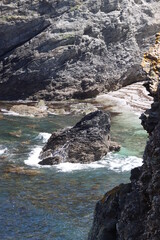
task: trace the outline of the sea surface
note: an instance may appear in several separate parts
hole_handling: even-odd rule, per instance
[[[23,240],[27,239],[34,240],[86,240],[87,236],[92,224],[95,204],[102,197],[104,193],[118,184],[128,182],[131,168],[142,165],[142,157],[147,137],[146,132],[142,129],[138,116],[131,112],[125,111],[122,113],[112,113],[112,124],[111,133],[114,140],[121,144],[122,147],[120,153],[110,153],[104,158],[97,162],[83,165],[66,163],[50,167],[40,167],[38,164],[38,155],[51,133],[56,130],[68,126],[73,126],[82,116],[71,116],[73,115],[59,116],[51,115],[42,119],[29,118],[9,115],[5,115],[0,121],[0,239],[7,240],[11,239],[16,240]]]

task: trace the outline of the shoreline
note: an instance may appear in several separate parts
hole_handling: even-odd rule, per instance
[[[72,99],[67,101],[46,101],[46,102],[42,100],[38,101],[23,100],[13,101],[0,101],[0,115],[10,115],[22,117],[40,117],[38,118],[44,117],[48,115],[67,115],[71,114],[75,115],[79,114],[80,115],[84,115],[99,109],[107,111],[120,113],[123,111],[131,111],[138,115],[139,115],[147,109],[150,108],[152,101],[153,103],[153,98],[149,96],[147,91],[144,86],[143,87],[144,82],[138,82],[127,86],[115,91],[104,94],[101,94],[96,97],[97,98],[91,99],[80,100],[82,101]]]

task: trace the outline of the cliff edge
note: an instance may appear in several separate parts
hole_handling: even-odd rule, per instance
[[[125,0],[123,1],[117,0],[31,0],[26,1],[20,0],[2,0],[0,3],[0,65],[0,100],[36,99],[55,100],[63,100],[73,98],[82,99],[94,97],[101,92],[105,92],[125,86],[134,82],[144,80],[143,72],[140,63],[143,55],[153,40],[153,37],[160,27],[160,17],[159,12],[160,6],[160,2],[156,0]]]
[[[122,184],[105,194],[103,198],[96,205],[93,225],[89,235],[89,240],[155,240],[159,240],[160,232],[160,80],[160,33],[156,35],[156,44],[145,54],[142,62],[142,66],[146,73],[148,82],[147,82],[146,86],[150,93],[154,98],[154,102],[151,107],[151,109],[146,111],[142,116],[142,124],[149,134],[149,139],[146,145],[143,158],[143,166],[136,168],[131,171],[130,183],[126,184]]]

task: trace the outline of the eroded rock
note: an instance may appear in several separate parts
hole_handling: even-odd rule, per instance
[[[98,0],[45,0],[41,1],[33,0],[26,1],[20,0],[1,1],[0,32],[1,37],[0,42],[0,100],[7,100],[29,99],[62,100],[76,98],[81,99],[93,97],[102,92],[107,92],[135,82],[144,79],[144,75],[141,66],[141,59],[143,54],[148,48],[160,26],[160,16],[159,14],[160,2],[155,0],[144,1],[126,0],[122,1]]]
[[[143,166],[136,168],[131,171],[131,183],[127,184],[122,184],[105,194],[102,200],[98,202],[95,209],[94,220],[88,239],[91,240],[144,240],[159,240],[160,224],[160,116],[159,112],[160,106],[160,83],[159,78],[160,74],[160,70],[155,63],[155,55],[156,53],[159,59],[159,53],[157,50],[160,46],[159,33],[156,42],[151,51],[144,56],[145,65],[143,69],[148,69],[146,72],[149,82],[147,85],[149,91],[154,98],[154,103],[148,113],[148,117],[142,119],[142,124],[149,133],[149,139],[146,146],[143,158]],[[158,78],[152,76],[153,65],[155,70],[155,74]],[[155,86],[153,91],[153,85]]]
[[[106,155],[109,150],[110,146],[110,119],[109,114],[105,113],[101,111],[96,111],[87,115],[80,120],[74,127],[65,129],[57,132],[54,132],[50,138],[40,154],[40,158],[42,159],[38,164],[45,165],[51,165],[66,162],[78,163],[77,162],[83,163],[87,163],[99,160]]]

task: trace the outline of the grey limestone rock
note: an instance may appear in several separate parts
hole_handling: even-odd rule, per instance
[[[54,132],[44,147],[40,155],[41,160],[38,164],[45,165],[52,165],[64,162],[81,163],[87,163],[99,160],[104,156],[105,156],[110,149],[115,150],[119,150],[120,146],[110,141],[110,119],[109,114],[103,112],[103,111],[98,110],[88,114],[79,121],[74,127],[61,130],[62,131]]]
[[[122,184],[105,194],[103,198],[96,205],[93,224],[88,239],[91,240],[160,240],[160,97],[160,78],[159,80],[160,72],[159,64],[160,56],[160,34],[157,34],[156,43],[144,57],[142,65],[147,74],[148,83],[147,88],[152,96],[155,98],[150,110],[142,116],[142,124],[149,134],[149,139],[147,142],[143,158],[143,164],[141,167],[133,169],[131,172],[131,182],[127,184]]]
[[[73,98],[77,98],[81,99],[91,97],[95,97],[98,93],[110,91],[140,80],[144,79],[144,74],[140,66],[142,55],[148,48],[152,40],[154,35],[160,27],[160,16],[159,14],[160,2],[155,0],[123,0],[125,1],[116,0],[112,1],[108,0],[30,0],[25,1],[21,0],[1,0],[0,5],[0,94],[0,100],[32,99],[59,100]]]

